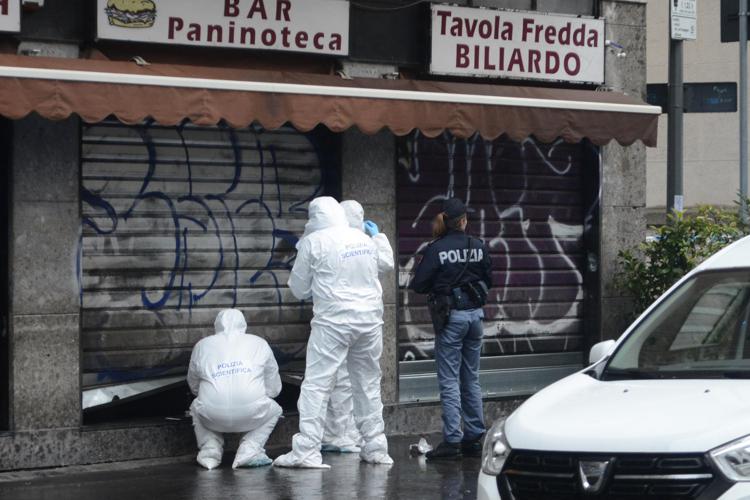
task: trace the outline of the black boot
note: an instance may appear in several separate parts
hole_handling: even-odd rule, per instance
[[[425,454],[428,461],[437,461],[441,460],[446,461],[460,460],[462,458],[461,445],[458,443],[452,443],[442,442],[433,450]]]
[[[472,440],[465,440],[461,442],[461,448],[463,456],[466,457],[481,458],[482,454],[483,440],[483,435],[480,436]]]

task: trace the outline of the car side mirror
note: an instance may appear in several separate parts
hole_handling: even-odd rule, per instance
[[[589,364],[594,364],[600,361],[612,353],[614,349],[616,342],[613,340],[608,340],[596,344],[592,347],[589,356]]]

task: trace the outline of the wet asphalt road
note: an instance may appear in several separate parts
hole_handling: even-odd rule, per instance
[[[27,500],[155,500],[306,499],[411,499],[472,500],[476,498],[476,482],[480,464],[479,459],[465,459],[459,462],[425,463],[424,457],[409,457],[408,444],[416,442],[416,438],[391,438],[390,442],[391,454],[395,462],[393,466],[375,466],[361,463],[357,455],[324,455],[324,461],[333,467],[329,470],[296,470],[267,468],[232,471],[231,466],[232,458],[228,453],[219,469],[206,471],[193,462],[165,463],[140,467],[116,465],[95,467],[94,471],[78,468],[30,477],[0,477],[0,499]],[[269,455],[273,457],[286,450],[277,450]],[[432,438],[430,442],[436,445],[437,439]]]

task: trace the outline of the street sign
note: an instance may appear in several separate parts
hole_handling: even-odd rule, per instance
[[[672,40],[695,40],[697,36],[697,9],[696,0],[670,0],[671,34]]]
[[[738,111],[738,88],[736,82],[709,82],[705,83],[684,83],[684,113],[732,113]],[[668,113],[668,84],[648,84],[647,89],[647,103],[661,107],[663,113]]]
[[[19,32],[21,23],[20,4],[20,0],[0,0],[0,32]]]
[[[717,82],[715,83],[689,83],[685,85],[685,111],[688,113],[730,113],[737,112],[738,108],[737,93],[738,90],[736,82],[727,82],[723,83]]]
[[[684,211],[684,195],[675,195],[674,198],[674,210],[680,212]]]

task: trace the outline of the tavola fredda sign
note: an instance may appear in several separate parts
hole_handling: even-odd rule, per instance
[[[341,55],[348,55],[349,39],[349,1],[342,0],[97,0],[97,32],[100,39],[151,43],[272,50]]]
[[[545,15],[536,13],[462,7],[433,4],[432,9],[432,47],[430,71],[436,74],[471,76],[497,78],[504,77],[542,80],[599,83],[604,82],[604,54],[605,50],[604,21],[600,19]]]

